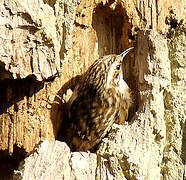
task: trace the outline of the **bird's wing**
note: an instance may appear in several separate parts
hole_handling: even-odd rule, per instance
[[[82,90],[77,86],[74,91],[71,97],[68,102],[69,117],[71,122],[74,124],[76,124],[81,130],[83,132],[85,128],[83,127],[86,126],[90,118],[92,111],[94,107],[93,106],[93,102],[95,98],[95,93],[91,88],[87,88],[86,86],[86,89],[82,88]]]
[[[91,89],[85,91],[81,93],[78,89],[79,94],[75,94],[78,92],[74,92],[74,95],[70,98],[69,103],[69,110],[71,126],[71,131],[73,131],[72,143],[76,148],[82,150],[89,149],[100,142],[101,140],[110,129],[114,121],[115,111],[115,109],[111,107],[107,106],[103,106],[103,102],[99,99],[99,95],[98,95]]]

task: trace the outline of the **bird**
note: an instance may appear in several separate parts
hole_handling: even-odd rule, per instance
[[[67,135],[66,133],[68,143],[73,151],[88,151],[93,149],[97,145],[98,145],[105,136],[110,130],[113,124],[113,123],[122,124],[125,122],[128,116],[128,112],[133,103],[131,90],[123,78],[122,64],[126,55],[134,48],[132,47],[127,49],[118,55],[114,54],[106,55],[100,58],[93,63],[84,74],[82,74],[77,83],[70,98],[67,103],[68,119],[69,126],[67,129]]]

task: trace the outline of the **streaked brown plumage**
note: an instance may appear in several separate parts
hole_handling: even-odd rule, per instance
[[[132,103],[132,100],[130,90],[123,78],[122,65],[123,60],[126,55],[132,48],[129,48],[120,55],[108,55],[101,58],[95,61],[90,67],[81,77],[73,92],[73,93],[67,104],[68,108],[70,128],[67,131],[68,140],[71,145],[73,150],[79,150],[84,151],[92,149],[96,145],[98,144],[110,129],[113,123],[123,124],[128,116],[128,110]]]

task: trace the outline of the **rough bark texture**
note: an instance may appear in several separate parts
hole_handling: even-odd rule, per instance
[[[186,179],[186,133],[185,110],[185,60],[186,50],[184,1],[174,1],[170,0],[154,1],[96,0],[92,1],[84,0],[58,0],[54,1],[40,0],[2,0],[0,4],[0,120],[0,179],[12,177],[13,170],[17,169],[19,163],[28,152],[32,154],[22,162],[13,179],[63,179],[146,179],[155,180],[159,179],[178,180]],[[62,121],[65,116],[65,104],[71,94],[71,90],[78,79],[74,77],[83,73],[92,63],[95,59],[103,55],[114,53],[118,54],[130,46],[135,46],[135,52],[128,57],[125,66],[125,79],[135,94],[135,111],[131,116],[130,121],[123,125],[114,124],[108,136],[104,138],[96,153],[76,152],[72,153],[64,143],[47,141],[42,144],[32,153],[35,146],[44,140],[55,140],[59,131],[63,131]]]

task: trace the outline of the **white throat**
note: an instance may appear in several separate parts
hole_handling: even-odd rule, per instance
[[[124,94],[129,88],[127,84],[124,80],[123,78],[123,74],[121,72],[119,79],[119,86],[116,87],[116,89],[119,93]]]
[[[121,73],[120,72],[119,81],[119,86],[116,86],[115,88],[116,92],[118,92],[122,94],[126,94],[125,93],[129,88],[126,82],[125,82],[123,78],[123,74]],[[113,85],[111,83],[113,77],[112,76],[110,72],[107,79],[107,80],[106,88],[110,89],[108,88],[113,88]]]

